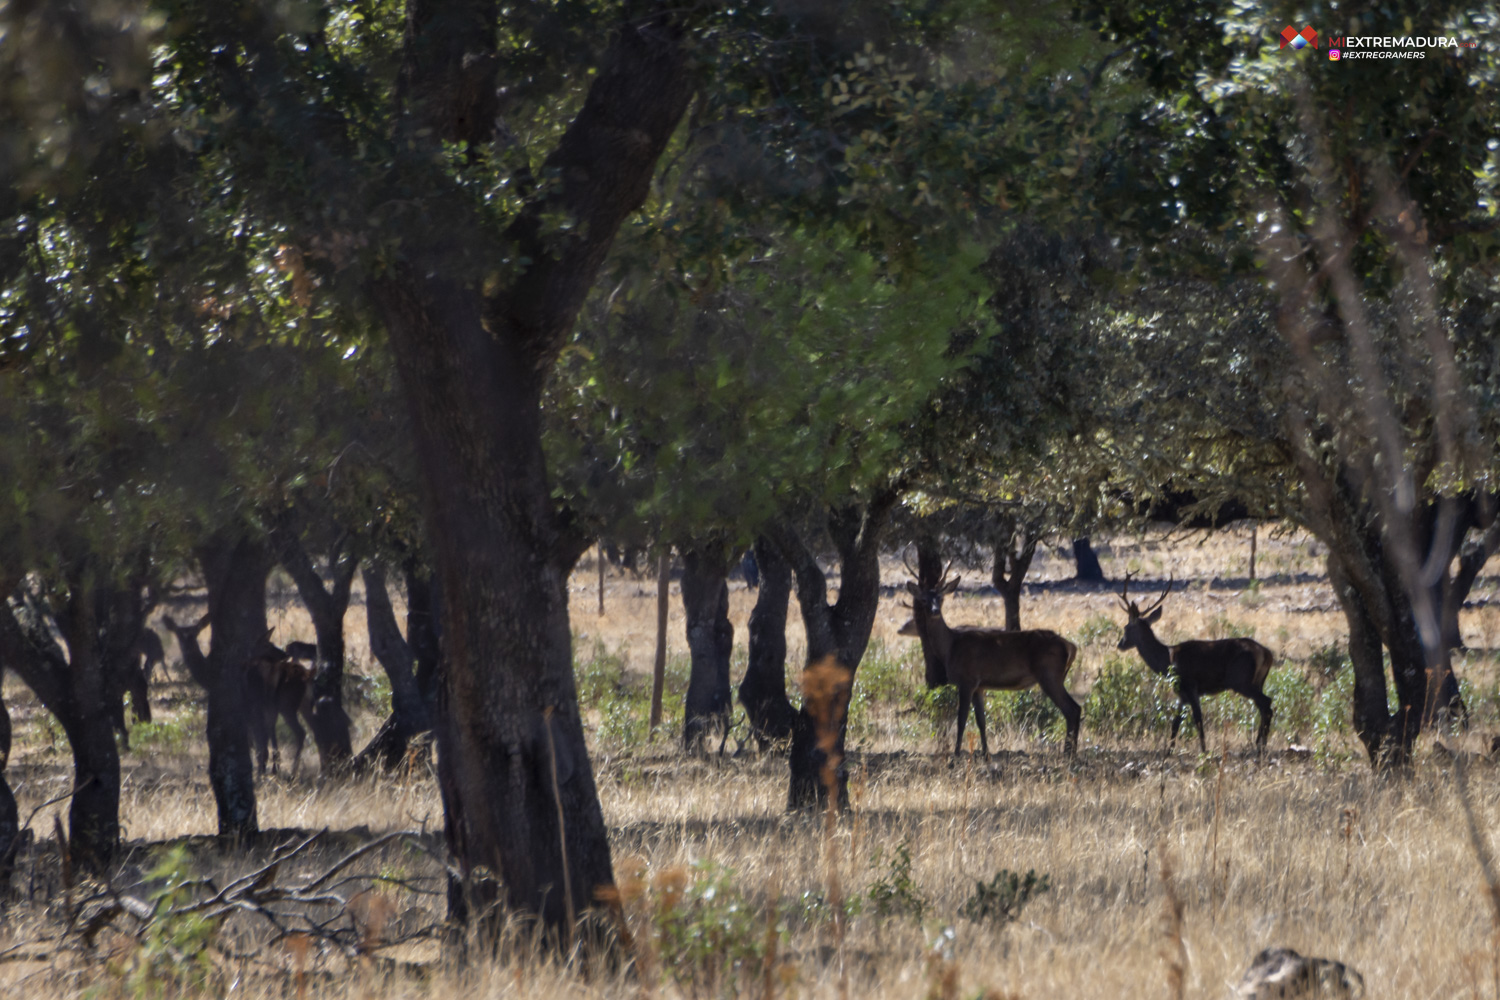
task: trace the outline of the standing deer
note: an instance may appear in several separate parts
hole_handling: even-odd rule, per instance
[[[958,689],[958,720],[955,756],[959,755],[969,712],[972,704],[984,754],[988,757],[984,696],[987,690],[1024,690],[1038,685],[1063,714],[1067,728],[1065,755],[1075,755],[1082,712],[1065,687],[1066,676],[1078,652],[1075,644],[1048,630],[1009,631],[969,626],[950,627],[941,616],[943,598],[958,588],[959,578],[947,579],[947,569],[932,590],[910,581],[906,586],[912,597],[912,617],[899,629],[897,634],[920,637],[926,666],[929,688],[952,682]]]
[[[276,725],[278,716],[287,723],[295,743],[290,773],[296,775],[307,735],[298,717],[310,720],[312,704],[312,671],[269,641],[269,631],[259,650],[247,666],[247,691],[249,706],[249,728],[259,773],[265,774],[269,755],[273,775],[279,770],[280,754]]]
[[[1127,597],[1129,577],[1128,573],[1118,599],[1129,617],[1117,649],[1136,649],[1149,669],[1158,674],[1172,677],[1180,701],[1171,726],[1171,744],[1175,743],[1182,721],[1183,705],[1190,707],[1200,740],[1200,749],[1207,754],[1199,696],[1233,691],[1253,700],[1261,717],[1256,739],[1256,748],[1265,748],[1273,716],[1272,700],[1262,690],[1275,656],[1269,649],[1249,638],[1233,638],[1216,640],[1189,640],[1169,647],[1156,638],[1151,627],[1161,618],[1161,606],[1174,585],[1170,577],[1166,588],[1150,607],[1143,611]]]

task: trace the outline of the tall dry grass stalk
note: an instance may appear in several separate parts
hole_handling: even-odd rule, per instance
[[[1184,904],[1175,885],[1173,865],[1169,848],[1164,842],[1159,849],[1160,874],[1163,890],[1162,932],[1164,939],[1161,953],[1165,966],[1169,1000],[1184,1000],[1189,956],[1183,938],[1183,924]]]
[[[1500,877],[1488,836],[1483,828],[1470,792],[1465,754],[1454,754],[1453,769],[1454,785],[1464,818],[1470,845],[1484,881],[1491,914],[1491,967],[1495,996],[1500,998]]]

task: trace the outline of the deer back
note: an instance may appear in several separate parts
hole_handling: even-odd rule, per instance
[[[1035,685],[1044,674],[1064,679],[1076,653],[1076,645],[1051,630],[1008,631],[988,628],[953,627],[953,642],[948,664],[948,680],[971,689],[1019,690]]]
[[[1205,695],[1248,686],[1259,689],[1267,678],[1274,656],[1268,648],[1247,637],[1215,640],[1188,640],[1173,647],[1173,665],[1181,681]]]

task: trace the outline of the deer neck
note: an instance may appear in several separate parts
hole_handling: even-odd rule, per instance
[[[1142,659],[1153,672],[1164,675],[1169,674],[1173,658],[1173,648],[1161,642],[1154,634],[1151,627],[1142,623],[1137,646]]]
[[[947,683],[948,664],[953,642],[953,634],[940,613],[926,614],[918,621],[919,635],[923,650],[929,688]]]

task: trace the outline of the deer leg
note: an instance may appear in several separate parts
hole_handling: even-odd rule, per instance
[[[982,750],[986,759],[990,758],[990,752],[987,745],[985,705],[985,693],[982,689],[976,691],[972,697],[972,701],[976,724],[979,730]]]
[[[289,773],[294,779],[298,773],[301,754],[304,748],[306,734],[303,727],[297,718],[296,711],[284,713],[282,717],[286,720],[294,742],[294,748],[292,761]]]
[[[277,714],[274,710],[269,714],[268,737],[270,749],[271,771],[273,775],[278,774],[280,761],[279,740],[277,729]]]
[[[956,759],[961,752],[963,736],[972,700],[972,692],[959,688],[957,732],[954,755]]]
[[[1169,742],[1169,747],[1175,747],[1175,742],[1178,736],[1183,719],[1183,713],[1186,707],[1186,701],[1184,697],[1179,694],[1179,702],[1172,720]]]
[[[264,776],[267,768],[267,738],[264,720],[258,708],[252,715],[251,729],[250,735],[255,755],[258,775]]]
[[[1189,703],[1194,723],[1199,735],[1201,752],[1206,755],[1207,754],[1206,743],[1206,739],[1200,704],[1198,696],[1194,693]]]
[[[1256,737],[1256,747],[1263,749],[1266,745],[1272,722],[1273,712],[1272,699],[1262,691],[1256,690],[1251,692],[1249,696],[1256,706],[1260,717],[1260,722]]]
[[[1073,756],[1076,752],[1082,712],[1080,707],[1067,690],[1061,679],[1046,675],[1038,679],[1038,685],[1064,716],[1066,723],[1065,756]]]

